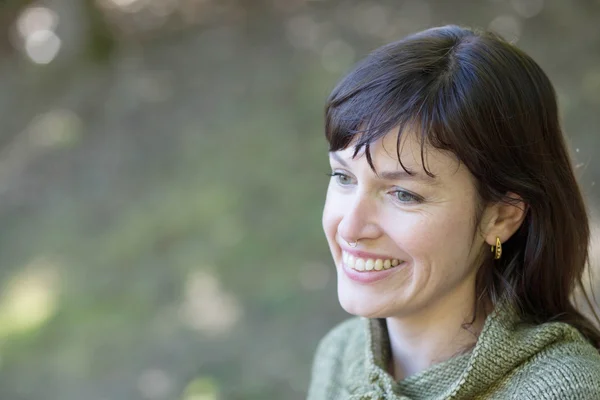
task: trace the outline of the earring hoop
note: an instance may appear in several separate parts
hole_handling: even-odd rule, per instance
[[[358,242],[359,241],[351,242],[346,241],[347,243],[351,248],[355,248],[357,246]]]
[[[499,237],[496,237],[496,244],[491,246],[491,252],[495,253],[494,255],[494,259],[496,260],[501,258],[502,252],[502,245],[500,240]]]

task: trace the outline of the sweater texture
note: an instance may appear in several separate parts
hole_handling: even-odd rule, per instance
[[[470,352],[449,359],[399,381],[395,381],[385,368],[391,356],[385,319],[353,318],[339,324],[321,340],[315,356],[308,396],[308,400],[400,400],[451,399],[543,399],[600,400],[600,354],[577,329],[566,323],[552,322],[536,325],[521,323],[516,310],[502,301],[486,319],[484,326],[475,346]]]

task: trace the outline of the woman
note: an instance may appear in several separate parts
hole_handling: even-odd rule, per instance
[[[338,325],[321,341],[315,357],[308,399],[600,399],[600,331],[570,303],[575,286],[579,285],[588,257],[589,228],[587,214],[560,128],[555,93],[547,76],[529,56],[491,33],[474,32],[453,25],[423,31],[374,51],[341,81],[331,94],[326,109],[326,134],[330,149],[331,177],[322,223],[337,268],[339,301],[346,311],[359,317]]]

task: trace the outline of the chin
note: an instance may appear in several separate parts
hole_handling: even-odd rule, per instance
[[[345,282],[338,282],[338,299],[341,306],[347,313],[357,316],[369,318],[385,318],[389,316],[384,310],[388,307],[380,302],[382,302],[381,296],[377,296],[377,293],[369,293],[368,288],[353,288],[352,285]]]

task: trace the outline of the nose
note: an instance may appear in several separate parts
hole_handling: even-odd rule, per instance
[[[354,243],[360,241],[364,242],[367,239],[376,239],[380,234],[380,230],[377,221],[377,204],[366,195],[357,193],[353,199],[347,203],[347,206],[342,208],[342,217],[338,226],[338,234],[343,240],[349,243]]]

